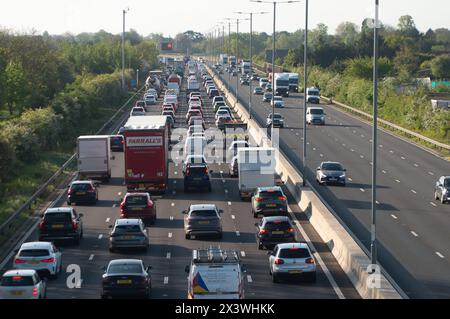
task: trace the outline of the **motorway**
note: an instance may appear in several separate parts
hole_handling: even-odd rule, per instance
[[[421,148],[383,131],[379,131],[378,148],[378,184],[377,233],[379,244],[378,258],[381,265],[395,280],[410,298],[450,298],[450,205],[443,205],[434,199],[434,185],[440,176],[450,174],[450,163]],[[330,105],[322,105],[325,109],[327,124],[323,126],[308,126],[307,131],[307,177],[313,186],[362,243],[366,248],[370,249],[371,197],[371,170],[372,126]],[[277,108],[275,112],[281,113],[285,119],[285,128],[280,130],[280,148],[296,166],[300,171],[302,166],[303,104],[303,94],[291,94],[290,98],[285,98],[285,108]],[[319,186],[315,180],[315,171],[321,161],[340,161],[347,170],[347,187]],[[265,119],[272,110],[270,103],[262,102],[262,95],[253,95],[252,114],[261,126],[265,125]],[[249,86],[238,86],[238,97],[242,104],[248,109]],[[229,74],[225,72],[221,79],[233,88],[231,93],[235,94],[236,77],[232,77],[229,84]],[[253,87],[257,86],[259,82],[253,81]]]
[[[181,164],[169,163],[169,188],[164,196],[155,197],[158,217],[155,225],[148,228],[151,242],[148,253],[131,251],[111,254],[108,249],[108,240],[109,228],[119,216],[119,199],[124,196],[126,189],[124,185],[124,162],[123,153],[114,153],[111,181],[99,187],[99,203],[95,206],[80,206],[75,208],[84,215],[84,237],[79,247],[61,243],[63,251],[63,268],[74,264],[80,266],[82,280],[78,288],[68,289],[66,282],[71,273],[63,273],[56,279],[49,281],[48,299],[99,299],[101,290],[101,278],[103,270],[110,260],[122,258],[139,258],[152,267],[152,299],[178,299],[187,297],[187,276],[184,270],[189,263],[193,249],[206,248],[212,245],[219,245],[223,248],[239,250],[243,262],[247,269],[245,276],[245,294],[247,298],[280,299],[295,299],[320,298],[329,299],[346,298],[351,299],[360,297],[326,246],[291,199],[291,211],[298,221],[297,225],[302,229],[316,249],[315,257],[319,262],[316,283],[292,282],[273,284],[268,269],[268,258],[266,252],[257,249],[255,237],[255,220],[250,211],[250,203],[240,200],[237,187],[237,179],[229,178],[227,164],[212,164],[209,169],[213,171],[213,192],[184,193],[181,168]],[[184,235],[182,211],[194,203],[214,203],[224,210],[223,219],[224,235],[221,240],[186,240]],[[181,106],[177,111],[177,123],[184,123],[184,115],[188,109],[183,94],[180,98]],[[211,125],[213,118],[210,101],[204,96],[208,103],[206,118],[207,126]],[[25,241],[37,240],[37,232],[35,229]],[[9,260],[2,272],[10,268],[13,260]],[[65,195],[56,205],[65,206]],[[160,114],[160,106],[156,105],[154,114]]]

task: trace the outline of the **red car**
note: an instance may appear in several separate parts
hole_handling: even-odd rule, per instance
[[[193,109],[191,109],[187,112],[186,117],[186,123],[188,123],[191,117],[197,116],[202,117],[202,113],[201,110]]]
[[[148,193],[127,193],[123,199],[122,203],[120,205],[121,218],[135,218],[142,219],[145,223],[154,224],[157,218],[156,209],[155,205]]]

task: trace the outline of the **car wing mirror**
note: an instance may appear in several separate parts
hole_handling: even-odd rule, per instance
[[[273,256],[273,252],[272,251],[268,251],[270,252],[267,252],[268,257],[269,256]]]
[[[348,171],[346,170],[348,169],[343,169],[344,172]]]
[[[187,214],[188,213],[187,210],[183,210],[182,213],[183,214]]]
[[[185,267],[185,272],[188,273],[189,273],[190,269],[190,266],[188,265],[186,266]]]

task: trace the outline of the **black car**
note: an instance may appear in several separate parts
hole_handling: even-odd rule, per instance
[[[209,98],[211,98],[211,99],[215,97],[216,96],[220,96],[220,94],[218,90],[216,89],[211,89],[209,93]]]
[[[249,85],[249,82],[247,78],[241,78],[240,80],[240,84],[243,85]]]
[[[67,200],[67,204],[70,206],[72,203],[79,204],[79,203],[84,204],[88,203],[92,204],[96,204],[98,200],[98,191],[93,181],[87,180],[81,181],[75,181],[70,184],[68,188]]]
[[[123,152],[124,150],[124,139],[123,135],[113,135],[111,136],[110,137],[110,147],[111,151],[116,152]]]
[[[207,189],[208,193],[212,191],[211,180],[208,169],[208,166],[205,164],[193,164],[188,166],[184,173],[184,189],[186,193],[190,188],[203,189]]]
[[[41,217],[38,229],[38,235],[39,241],[71,240],[78,245],[83,237],[83,225],[82,220],[83,214],[77,213],[75,209],[71,207],[60,207],[58,208],[49,208]]]
[[[296,232],[295,228],[287,216],[273,216],[262,218],[259,223],[256,223],[257,233],[256,233],[258,249],[269,248],[273,248],[276,244],[283,243],[296,242]]]
[[[116,297],[120,298],[129,297],[139,297],[148,299],[151,295],[151,276],[149,272],[151,267],[145,265],[142,260],[134,259],[117,259],[109,262],[102,277],[102,290],[101,295],[102,299],[112,298]]]

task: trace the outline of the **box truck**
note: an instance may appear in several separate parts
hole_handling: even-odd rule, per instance
[[[236,66],[236,62],[237,62],[236,56],[231,56],[230,55],[229,60],[230,67],[234,68]]]
[[[248,74],[252,73],[251,72],[251,65],[250,60],[242,60],[241,67],[242,73],[243,75]]]
[[[168,121],[166,116],[140,116],[136,117],[130,117],[124,127],[125,149],[125,183],[129,191],[139,191],[163,193],[166,191],[168,182],[168,158],[169,134]]]
[[[220,54],[220,63],[225,67],[228,63],[228,55],[226,54]]]
[[[275,168],[276,164],[275,153],[275,148],[257,147],[251,147],[247,148],[240,148],[237,150],[238,170],[239,180],[238,184],[240,197],[242,199],[251,197],[255,191],[257,187],[271,187],[275,185]]]
[[[110,160],[111,156],[110,147],[110,137],[105,135],[99,136],[80,136],[77,140],[77,150],[78,170],[80,179],[92,179],[96,178],[100,179],[107,180],[111,177],[111,165]]]
[[[289,90],[292,92],[299,92],[299,74],[297,73],[289,73]]]
[[[290,83],[289,82],[289,74],[287,73],[275,73],[275,78],[273,90],[275,95],[287,97],[289,96]]]

